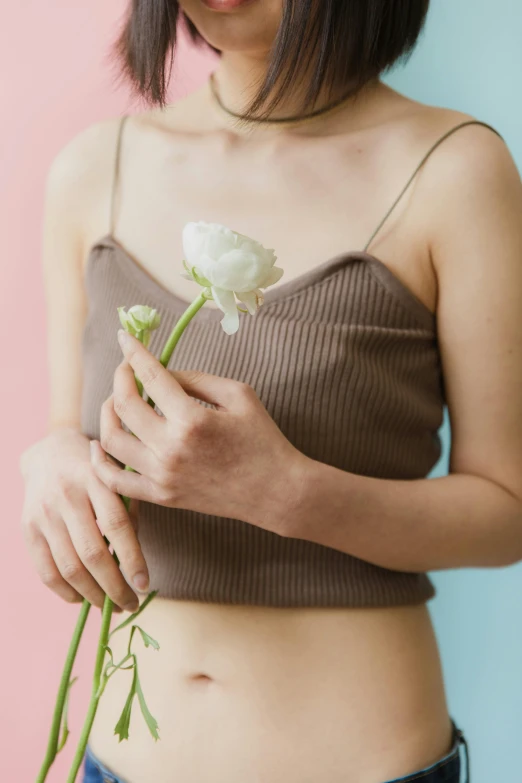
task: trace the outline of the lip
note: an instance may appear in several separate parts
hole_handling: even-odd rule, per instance
[[[215,11],[226,12],[233,11],[241,7],[251,4],[257,0],[201,0],[202,3],[208,8]]]

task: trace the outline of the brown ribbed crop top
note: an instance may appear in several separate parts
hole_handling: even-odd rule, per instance
[[[436,316],[380,261],[365,250],[434,148],[453,132],[466,124],[481,124],[500,134],[488,124],[472,119],[449,130],[427,152],[363,250],[348,251],[326,260],[294,279],[266,289],[265,302],[255,316],[240,313],[240,329],[233,335],[226,335],[220,327],[221,310],[203,307],[188,325],[169,363],[169,369],[194,369],[250,383],[285,436],[306,455],[346,471],[381,478],[406,480],[425,477],[440,457],[441,447],[438,431],[443,419],[444,389],[436,330]],[[140,502],[139,538],[150,573],[150,589],[157,589],[162,597],[222,603],[280,606],[378,606],[421,603],[436,595],[434,585],[426,573],[405,573],[379,567],[337,550],[301,539],[282,537],[242,521]],[[99,438],[100,405],[112,393],[113,373],[123,357],[115,336],[119,325],[117,306],[148,305],[160,309],[161,327],[153,333],[149,349],[157,356],[187,303],[154,280],[114,238],[112,213],[110,233],[93,244],[86,263],[85,280],[89,309],[82,340],[83,366],[82,431],[91,438]],[[120,127],[115,158],[113,197],[117,186],[123,116]]]

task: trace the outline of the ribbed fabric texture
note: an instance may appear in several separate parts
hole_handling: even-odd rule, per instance
[[[250,383],[285,436],[300,450],[312,458],[355,473],[386,478],[408,479],[424,477],[441,455],[437,432],[442,420],[442,386],[433,315],[368,254],[354,253],[333,259],[319,267],[311,279],[291,281],[272,292],[255,316],[240,313],[240,328],[235,335],[226,335],[220,326],[221,312],[204,307],[187,326],[168,368],[199,370]],[[298,539],[284,538],[238,520],[220,518],[141,502],[139,537],[151,575],[151,588],[168,597],[223,602],[294,606],[373,605],[419,601],[434,594],[425,574],[404,574],[380,568],[330,548]],[[157,356],[184,308],[184,303],[154,282],[110,236],[93,246],[85,275],[90,309],[84,335],[83,432],[98,439],[100,406],[112,392],[113,373],[123,357],[115,336],[119,325],[116,307],[142,304],[159,307],[163,324],[154,332],[149,349]]]
[[[438,432],[443,416],[444,392],[434,315],[381,261],[364,251],[342,253],[291,281],[267,288],[265,302],[254,316],[241,313],[238,333],[226,336],[219,323],[222,312],[205,306],[188,325],[170,361],[169,369],[194,369],[250,383],[285,436],[305,455],[343,470],[374,477],[405,480],[426,477],[442,452]],[[433,584],[425,573],[404,573],[379,567],[334,549],[300,539],[284,538],[244,522],[140,502],[139,539],[150,571],[151,585],[162,597],[222,603],[279,606],[384,606],[425,602],[436,594]],[[162,326],[153,334],[149,349],[157,356],[187,303],[158,284],[110,233],[91,247],[85,277],[89,307],[83,338],[84,387],[82,405],[82,431],[91,438],[98,438],[101,403],[112,393],[113,374],[122,357],[115,335],[119,326],[117,307],[143,304],[159,308]],[[346,507],[346,525],[350,525],[350,508]]]

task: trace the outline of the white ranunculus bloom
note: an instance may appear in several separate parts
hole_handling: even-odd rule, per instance
[[[261,290],[277,282],[283,274],[283,269],[274,266],[277,258],[273,250],[263,247],[260,243],[221,224],[200,221],[187,223],[183,228],[182,241],[187,273],[181,275],[209,289],[215,302],[225,315],[220,323],[227,334],[233,334],[239,327],[238,308],[235,297],[246,305],[248,312],[253,315],[263,301],[263,294]]]
[[[124,306],[117,308],[120,321],[125,330],[137,338],[148,348],[151,332],[160,325],[160,316],[157,310],[148,306],[142,305],[133,305],[126,314]]]

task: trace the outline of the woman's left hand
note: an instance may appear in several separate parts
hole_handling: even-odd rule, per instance
[[[283,535],[291,506],[297,502],[304,479],[304,469],[309,459],[287,440],[269,414],[252,387],[245,383],[197,371],[168,371],[134,336],[124,333],[125,339],[120,342],[125,358],[115,371],[113,394],[102,404],[100,442],[93,442],[92,463],[97,476],[111,490],[128,497],[174,508],[181,508],[218,516],[239,519]],[[138,393],[134,373],[140,381],[163,415],[159,415]],[[122,469],[108,455],[131,467],[133,471]],[[198,403],[197,399],[213,404],[217,409],[208,408]],[[131,432],[124,430],[123,423]]]

